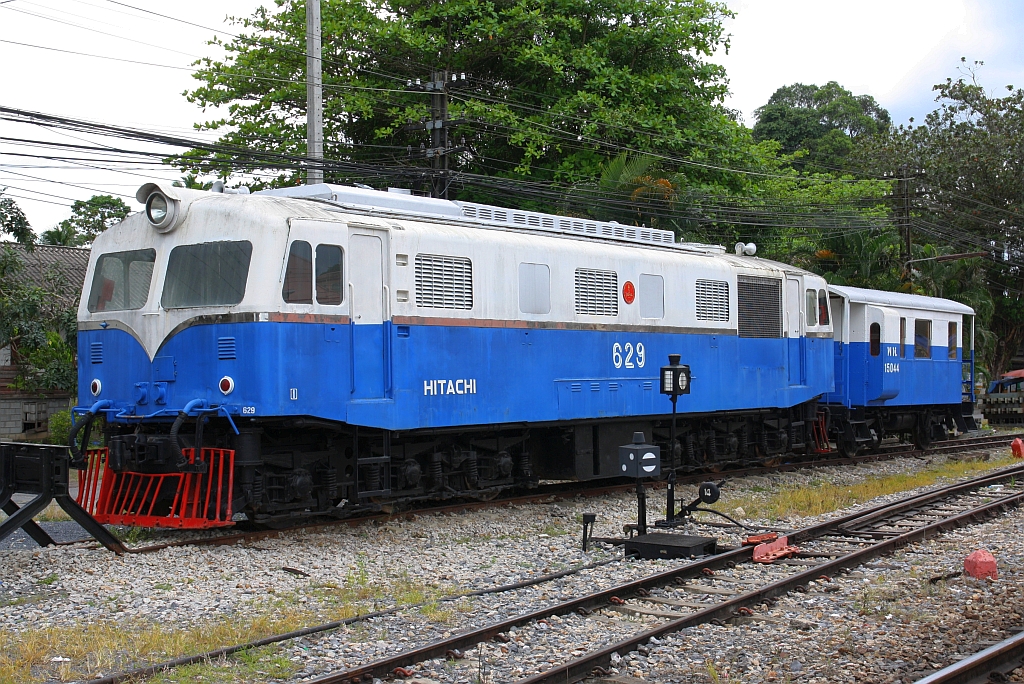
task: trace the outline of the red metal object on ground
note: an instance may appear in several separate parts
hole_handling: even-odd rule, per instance
[[[1014,458],[1024,458],[1024,441],[1020,438],[1015,438],[1011,443],[1011,448],[1012,454]]]
[[[754,546],[774,541],[778,538],[778,534],[773,532],[748,536],[743,542],[742,546]]]
[[[997,563],[993,555],[985,549],[980,549],[969,554],[965,560],[964,567],[965,573],[977,579],[989,578],[993,580],[998,579]]]
[[[207,448],[202,449],[201,460],[207,464],[207,473],[157,473],[115,472],[107,468],[108,449],[91,449],[87,452],[88,468],[80,474],[77,502],[103,524],[200,529],[233,525],[232,499],[235,451],[231,450]],[[194,449],[182,449],[190,464],[195,462]]]
[[[771,542],[760,544],[753,549],[753,561],[761,563],[770,563],[776,560],[792,556],[799,552],[799,548],[788,544],[788,536],[783,536]]]

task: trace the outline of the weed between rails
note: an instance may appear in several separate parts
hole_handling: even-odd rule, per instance
[[[871,476],[861,482],[845,485],[822,481],[800,486],[784,485],[773,493],[761,493],[732,497],[724,490],[722,509],[733,510],[739,507],[743,509],[745,519],[764,519],[772,521],[792,516],[813,516],[832,512],[871,500],[878,497],[934,485],[941,480],[952,480],[974,475],[1018,462],[1006,454],[988,460],[948,460],[942,463],[931,465],[917,472],[880,476]]]

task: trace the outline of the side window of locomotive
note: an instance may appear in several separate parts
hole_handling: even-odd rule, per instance
[[[313,300],[313,275],[312,250],[310,244],[305,241],[293,241],[289,252],[282,294],[285,303],[312,304]]]
[[[948,322],[948,359],[953,360],[957,359],[958,336],[957,323],[955,322]]]
[[[343,297],[343,270],[342,251],[341,246],[322,244],[316,247],[316,297],[318,303],[328,305],[337,305],[342,303]]]
[[[931,358],[931,343],[932,321],[928,320],[915,320],[915,358]]]
[[[819,325],[826,326],[830,324],[829,303],[827,293],[823,288],[818,291],[818,321]]]
[[[549,266],[545,264],[531,263],[519,263],[519,308],[522,313],[539,314],[548,314],[550,310],[550,273]]]
[[[817,325],[817,312],[816,291],[812,289],[808,289],[805,294],[806,326],[811,327]]]
[[[88,310],[92,313],[141,309],[147,301],[155,262],[155,249],[142,249],[101,255],[97,261],[88,303]]]
[[[239,303],[244,297],[252,252],[252,243],[248,241],[227,241],[177,246],[170,252],[162,297],[162,305],[165,309],[216,306],[231,306]]]
[[[881,331],[879,323],[871,323],[869,329],[869,346],[870,355],[876,357],[880,355],[881,347]]]
[[[907,324],[905,317],[900,317],[900,358],[906,358],[906,346]]]
[[[664,318],[665,312],[664,289],[664,280],[662,276],[650,274],[640,274],[639,281],[640,314],[642,318],[655,319]]]

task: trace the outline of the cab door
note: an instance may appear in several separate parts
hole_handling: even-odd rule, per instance
[[[350,224],[348,257],[349,262],[347,287],[349,291],[351,314],[350,328],[352,356],[351,378],[351,394],[353,399],[383,399],[390,393],[390,323],[388,273],[389,234],[386,230]]]
[[[788,379],[789,385],[801,385],[806,384],[805,341],[802,333],[803,329],[802,299],[803,295],[802,278],[795,276],[786,276],[786,334]]]

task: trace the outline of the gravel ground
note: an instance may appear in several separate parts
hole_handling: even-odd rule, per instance
[[[78,626],[101,622],[160,625],[172,629],[201,628],[212,621],[235,619],[253,611],[275,612],[294,605],[325,622],[356,610],[366,612],[409,601],[410,595],[433,597],[520,581],[573,566],[616,557],[613,551],[598,548],[585,556],[579,548],[580,514],[598,512],[596,536],[617,536],[635,517],[635,496],[624,494],[455,514],[432,515],[287,537],[223,547],[173,548],[142,556],[116,557],[106,551],[75,547],[0,549],[0,635],[49,626]],[[619,671],[655,681],[711,681],[706,658],[719,675],[740,681],[835,680],[836,672],[849,673],[850,681],[879,681],[877,671],[890,678],[913,670],[921,659],[942,662],[920,650],[928,639],[947,657],[954,651],[942,641],[974,647],[963,611],[950,614],[948,630],[936,633],[923,621],[902,645],[922,653],[887,672],[873,669],[871,653],[841,653],[843,629],[860,649],[868,624],[879,633],[866,642],[881,650],[900,636],[910,595],[889,599],[890,619],[862,600],[868,589],[883,597],[894,591],[921,592],[921,576],[945,571],[961,562],[966,543],[1004,520],[923,545],[918,559],[912,549],[882,563],[895,569],[865,568],[865,578],[836,578],[842,592],[783,599],[764,613],[770,618],[791,614],[818,627],[807,632],[762,625],[702,628],[658,646],[666,655],[620,663]],[[416,608],[286,644],[281,651],[297,665],[299,679],[361,663],[436,638],[672,566],[673,562],[615,562],[530,589]],[[446,663],[427,664],[424,672],[436,680],[442,671],[468,675],[468,661],[476,658],[472,677],[506,657],[525,672],[541,669],[548,658],[567,658],[599,642],[575,616],[525,628],[507,644],[487,643],[482,656],[474,650],[460,668]],[[986,607],[974,621],[989,631],[1021,623],[1019,615],[988,626],[989,604],[1012,595],[993,593],[1019,580],[1021,514],[1008,518],[1018,525],[992,541],[982,540],[999,558],[1004,576],[990,586],[960,580],[934,585],[934,596],[920,596],[922,616],[939,610],[953,598]],[[816,481],[855,483],[867,477],[917,471],[925,462],[906,458],[860,466],[775,474],[730,481],[726,490],[739,494]],[[601,633],[625,637],[658,620],[605,611]],[[737,544],[741,536],[724,528],[693,527],[686,532],[718,536],[723,545]],[[661,509],[662,493],[654,492],[648,505],[652,511]],[[794,518],[781,524],[802,528],[815,520]],[[693,487],[680,489],[679,499],[696,496]],[[866,505],[902,498],[905,492]],[[566,632],[573,635],[571,643],[558,641]]]

